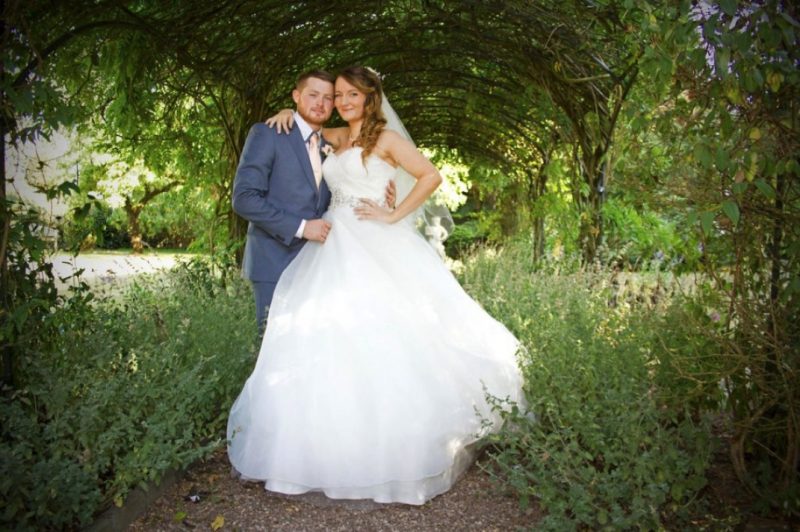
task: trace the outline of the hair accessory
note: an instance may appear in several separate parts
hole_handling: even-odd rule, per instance
[[[380,80],[383,80],[384,76],[376,70],[371,67],[367,66],[366,65],[365,69],[376,75]]]

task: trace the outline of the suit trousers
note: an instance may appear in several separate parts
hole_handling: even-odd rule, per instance
[[[266,326],[267,312],[272,300],[277,283],[273,282],[251,281],[254,295],[256,310],[256,315],[259,337],[263,336]]]

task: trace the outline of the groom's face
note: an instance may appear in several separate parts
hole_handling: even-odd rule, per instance
[[[304,120],[312,127],[321,127],[330,117],[333,107],[333,98],[334,88],[332,83],[315,77],[309,77],[301,86],[293,91],[292,95],[297,107],[297,111]]]

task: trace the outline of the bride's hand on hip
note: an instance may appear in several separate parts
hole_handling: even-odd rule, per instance
[[[265,120],[265,124],[271,127],[276,127],[278,133],[289,133],[294,123],[294,112],[290,109],[282,109],[281,111]]]
[[[380,221],[386,223],[394,223],[393,214],[393,209],[382,206],[373,200],[365,198],[360,198],[360,204],[354,208],[354,212],[360,220],[369,220]]]
[[[393,209],[397,206],[395,205],[396,199],[396,185],[394,180],[390,180],[386,187],[385,194],[385,203],[389,208]]]

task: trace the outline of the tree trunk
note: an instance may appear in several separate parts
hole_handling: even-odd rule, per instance
[[[142,233],[140,225],[140,216],[142,209],[142,205],[132,205],[128,202],[126,202],[125,209],[128,221],[128,229],[130,237],[131,248],[135,254],[142,254],[144,245]]]
[[[767,337],[770,338],[766,369],[769,380],[778,383],[784,380],[787,372],[780,367],[781,362],[790,358],[789,350],[792,343],[791,334],[788,330],[792,312],[788,303],[781,304],[781,278],[783,274],[783,264],[787,259],[782,251],[787,215],[785,209],[784,200],[787,194],[787,185],[796,175],[788,175],[781,173],[776,178],[775,212],[771,237],[768,251],[769,259],[771,263],[769,305],[766,332]],[[794,416],[776,412],[774,407],[764,414],[768,417],[774,417],[779,424],[782,418],[786,418],[786,450],[781,462],[779,478],[783,488],[788,489],[796,476],[800,457],[798,437],[800,430],[793,421]],[[787,404],[783,408],[793,408]]]
[[[144,242],[140,225],[140,215],[145,206],[157,196],[167,192],[182,183],[178,180],[169,182],[158,188],[152,189],[146,186],[144,194],[140,200],[135,200],[130,197],[126,198],[124,207],[128,220],[128,227],[131,245],[134,253],[138,254],[143,251]]]
[[[545,244],[545,216],[542,209],[538,209],[536,203],[547,193],[547,169],[550,162],[550,152],[542,151],[543,160],[537,172],[531,181],[529,190],[530,196],[531,208],[533,209],[532,224],[533,255],[534,261],[538,261],[544,256]]]
[[[769,255],[771,263],[770,288],[770,302],[773,309],[777,306],[780,293],[780,285],[782,254],[781,252],[783,235],[784,215],[783,195],[785,194],[786,184],[787,180],[783,174],[779,174],[776,179],[775,212],[771,242],[769,248]]]
[[[544,255],[545,244],[544,225],[544,215],[538,214],[534,216],[533,225],[533,248],[534,260],[537,261],[541,259]]]
[[[579,230],[579,241],[581,248],[583,263],[588,264],[592,262],[597,258],[597,254],[602,237],[602,214],[600,210],[599,202],[594,201],[594,198],[590,198],[582,212]]]
[[[580,163],[583,182],[587,185],[588,191],[579,195],[580,199],[579,205],[581,210],[579,233],[579,244],[581,248],[584,263],[589,264],[597,258],[597,254],[603,235],[602,205],[605,191],[605,181],[604,170],[601,161],[603,153],[599,147],[590,154],[583,153]]]

